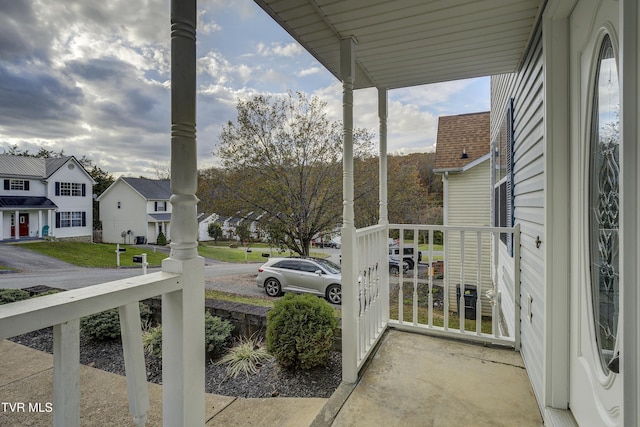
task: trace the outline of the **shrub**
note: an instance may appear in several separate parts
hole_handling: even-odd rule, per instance
[[[167,240],[166,237],[162,231],[160,231],[157,237],[157,245],[161,245],[163,246],[167,244]]]
[[[159,326],[155,327],[148,328],[143,331],[142,338],[144,351],[157,357],[161,357],[162,353],[162,328],[160,324]]]
[[[30,297],[29,292],[19,289],[0,289],[0,305],[14,302],[29,299]]]
[[[327,364],[333,344],[334,336],[337,329],[337,321],[334,315],[334,311],[326,301],[310,294],[298,295],[289,293],[275,303],[273,309],[267,313],[267,349],[278,361],[284,367],[290,369],[310,369],[317,366],[323,366]]]
[[[106,311],[82,318],[80,323],[82,331],[92,339],[98,341],[107,341],[117,339],[121,334],[118,309],[114,308]],[[141,324],[143,328],[149,323],[151,316],[151,310],[146,304],[140,303]]]
[[[56,294],[62,292],[61,290],[55,289],[50,289],[50,290],[40,293],[35,294],[34,293],[33,298],[39,297]]]
[[[205,348],[210,357],[215,358],[213,359],[220,357],[229,343],[234,326],[231,322],[212,315],[207,311],[205,311]]]
[[[244,373],[247,377],[258,372],[257,368],[263,361],[272,359],[262,344],[260,339],[253,337],[247,338],[245,337],[240,339],[238,343],[220,360],[216,364],[220,365],[227,364],[227,375],[235,379],[240,373]]]
[[[229,321],[213,316],[207,311],[205,311],[205,348],[210,357],[217,358],[222,355],[230,340],[232,331],[234,327]],[[147,353],[160,357],[162,353],[162,328],[161,325],[155,328],[147,328],[143,333],[143,347]]]

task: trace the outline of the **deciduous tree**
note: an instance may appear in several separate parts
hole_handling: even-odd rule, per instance
[[[287,96],[279,97],[258,95],[249,100],[238,100],[236,121],[230,121],[224,126],[216,154],[221,160],[224,168],[223,185],[230,190],[230,199],[243,203],[245,208],[265,213],[260,220],[265,230],[277,226],[279,244],[301,255],[308,255],[311,241],[318,233],[330,231],[341,224],[342,204],[342,124],[330,121],[326,113],[326,104],[317,97],[307,98],[305,94],[289,92]],[[354,157],[365,158],[371,155],[371,132],[363,129],[354,129]]]

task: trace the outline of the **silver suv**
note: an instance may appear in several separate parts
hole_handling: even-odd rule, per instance
[[[341,304],[341,273],[340,266],[326,259],[307,257],[292,257],[288,258],[271,258],[258,269],[257,286],[264,288],[266,294],[272,297],[276,297],[287,291],[301,293],[310,293],[324,297],[333,304]]]

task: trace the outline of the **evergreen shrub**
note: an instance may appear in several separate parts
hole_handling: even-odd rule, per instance
[[[302,369],[310,369],[317,366],[326,366],[333,346],[334,335],[338,326],[333,309],[325,300],[309,294],[299,295],[289,293],[275,303],[273,309],[267,313],[267,349],[283,367],[293,370]]]
[[[107,341],[114,340],[120,337],[121,333],[119,318],[119,312],[117,308],[115,308],[82,318],[80,322],[81,330],[94,341]],[[143,328],[150,322],[151,316],[151,310],[146,304],[140,303],[141,324]]]
[[[0,305],[14,302],[29,299],[30,297],[29,292],[19,289],[0,289]]]

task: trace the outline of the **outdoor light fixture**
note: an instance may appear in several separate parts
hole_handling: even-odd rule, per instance
[[[467,159],[468,157],[466,150],[466,149],[467,148],[463,149],[463,152],[460,158],[463,159]]]

